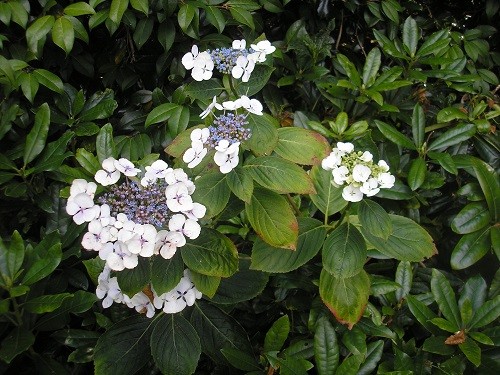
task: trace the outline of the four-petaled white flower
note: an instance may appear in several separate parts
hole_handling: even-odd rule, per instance
[[[255,67],[255,60],[242,55],[236,59],[236,65],[232,68],[231,73],[233,77],[237,79],[241,78],[242,82],[248,82],[251,74]]]
[[[135,165],[127,159],[125,158],[121,158],[119,159],[114,161],[114,167],[120,172],[129,177],[134,176],[136,176],[141,170],[135,167]]]
[[[186,70],[190,70],[194,68],[194,63],[199,53],[198,47],[195,45],[193,45],[191,50],[192,51],[187,53],[183,56],[181,61]]]
[[[100,220],[95,219],[88,223],[88,232],[84,234],[81,244],[86,250],[90,250],[99,251],[103,246],[106,243],[111,239],[110,231],[107,227],[102,225]]]
[[[138,264],[138,258],[136,254],[131,253],[128,249],[126,244],[120,241],[116,241],[115,243],[106,243],[99,252],[99,257],[103,260],[105,260],[108,267],[115,271],[121,271],[126,268],[131,269],[135,268]]]
[[[131,308],[135,308],[136,311],[142,314],[145,314],[148,318],[152,318],[155,314],[155,310],[153,304],[147,295],[143,292],[139,292],[127,301],[127,306]]]
[[[371,173],[372,172],[370,168],[364,165],[358,164],[356,165],[355,165],[352,171],[352,176],[354,181],[359,182],[366,182],[368,179]]]
[[[241,100],[239,99],[234,100],[236,101],[226,101],[222,103],[223,109],[233,111],[238,109],[242,107]]]
[[[194,65],[191,72],[192,77],[197,81],[209,80],[212,76],[213,72],[214,64],[209,53],[205,51],[200,53],[199,53],[194,61]]]
[[[89,182],[83,179],[74,179],[70,188],[70,196],[75,196],[81,193],[84,193],[88,195],[92,198],[93,198],[97,188],[97,185],[93,182]]]
[[[338,166],[340,167],[336,167],[332,170],[332,174],[335,184],[339,185],[339,186],[343,185],[346,180],[347,180],[349,171],[347,167],[345,166]]]
[[[193,168],[200,164],[203,159],[206,155],[208,151],[208,149],[203,147],[203,143],[199,142],[193,142],[191,148],[187,149],[183,156],[183,161],[188,164],[188,168]]]
[[[355,187],[355,186],[351,184],[344,187],[342,193],[342,197],[347,201],[353,202],[357,202],[361,201],[363,197],[363,193],[361,192],[359,187]]]
[[[232,48],[236,50],[244,50],[246,47],[246,42],[243,38],[242,40],[234,40],[232,43]]]
[[[178,182],[168,186],[165,190],[166,199],[168,208],[173,212],[178,212],[191,210],[193,207],[193,202],[188,190],[188,187],[182,182]]]
[[[194,304],[195,300],[201,298],[201,292],[198,291],[190,279],[188,271],[185,269],[184,275],[177,286],[172,290],[159,296],[155,296],[153,303],[155,307],[159,309],[162,308],[165,313],[176,313],[182,311],[187,306],[191,306]]]
[[[73,221],[78,225],[79,225],[85,222],[90,222],[96,218],[99,214],[100,210],[99,206],[95,205],[93,200],[90,196],[85,193],[80,193],[68,200],[66,207],[66,211],[69,215],[73,216]]]
[[[120,177],[120,171],[116,169],[115,164],[116,159],[110,157],[102,161],[102,169],[97,171],[94,178],[100,184],[104,186],[112,185],[118,181]]]
[[[155,244],[157,234],[157,230],[153,225],[149,224],[136,224],[133,231],[134,235],[131,239],[127,241],[127,246],[129,251],[134,254],[137,254],[143,257],[150,257],[154,254]]]
[[[182,234],[191,239],[194,239],[198,237],[201,231],[201,227],[196,220],[188,219],[182,214],[175,214],[169,221],[168,225],[170,231],[182,233]]]
[[[378,175],[378,182],[380,186],[380,188],[391,188],[394,186],[395,182],[395,178],[392,174],[385,172]]]
[[[251,99],[247,96],[243,96],[240,98],[241,102],[241,106],[247,110],[249,112],[258,115],[263,115],[263,107],[261,103],[256,99]]]
[[[377,194],[380,190],[378,182],[376,178],[371,177],[366,182],[365,181],[361,187],[360,185],[360,191],[364,194],[369,197]]]
[[[232,153],[229,153],[217,151],[214,156],[214,161],[219,167],[220,172],[224,174],[228,173],[238,165],[239,161],[238,150],[237,150]]]
[[[264,62],[266,59],[266,55],[273,53],[276,49],[276,47],[272,46],[270,42],[268,40],[265,40],[261,41],[256,44],[251,44],[251,47],[255,52],[251,54],[255,57],[256,62]]]
[[[175,254],[178,247],[182,247],[186,244],[186,240],[183,234],[176,231],[172,231],[162,230],[158,232],[156,239],[155,252],[158,252],[164,259],[168,259],[172,258]]]
[[[215,108],[219,110],[222,110],[223,108],[221,104],[217,103],[217,96],[214,96],[212,101],[206,109],[200,114],[200,118],[204,119],[205,118],[211,113],[213,108]],[[197,130],[202,130],[200,129],[194,129]]]
[[[208,139],[210,135],[210,132],[208,128],[196,128],[191,132],[190,137],[190,138],[192,142],[196,142],[205,143]],[[221,108],[222,110],[222,105]]]
[[[352,143],[348,142],[342,143],[344,142],[338,142],[337,145],[337,149],[342,153],[350,153],[354,151],[354,146]]]

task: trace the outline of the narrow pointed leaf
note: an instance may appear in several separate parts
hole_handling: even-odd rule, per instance
[[[468,326],[469,329],[476,328],[481,328],[494,321],[500,316],[500,296],[496,296],[495,298],[486,302],[477,310],[475,312]]]
[[[75,38],[75,34],[73,26],[71,22],[65,17],[63,16],[56,19],[52,28],[52,39],[54,43],[62,49],[68,54],[72,50]]]
[[[461,320],[456,299],[455,294],[449,282],[443,274],[436,269],[432,269],[431,290],[435,300],[436,301],[443,316],[458,329],[461,327]]]
[[[464,269],[473,265],[481,259],[490,251],[491,247],[490,227],[486,227],[475,232],[463,235],[459,241],[455,246],[451,255],[450,263],[453,269]]]
[[[275,321],[271,327],[266,334],[264,342],[264,352],[277,351],[281,350],[287,338],[290,331],[290,321],[288,315],[284,315]]]
[[[363,68],[363,73],[362,78],[364,86],[370,87],[374,82],[379,69],[381,64],[381,54],[379,48],[373,48],[368,54],[366,58],[365,64]]]
[[[112,0],[109,12],[109,17],[111,21],[118,25],[120,22],[122,18],[124,13],[128,7],[129,3],[129,0]]]
[[[414,57],[416,52],[419,34],[418,27],[416,22],[413,18],[409,17],[405,20],[403,27],[403,43],[411,57]]]
[[[340,354],[335,330],[333,326],[327,318],[323,317],[318,320],[314,335],[314,357],[316,365],[316,369],[319,375],[326,375],[333,374],[338,366]]]
[[[36,113],[33,127],[27,136],[25,146],[23,160],[25,166],[29,163],[37,156],[41,153],[45,146],[50,124],[50,109],[47,103],[43,103],[38,109]]]

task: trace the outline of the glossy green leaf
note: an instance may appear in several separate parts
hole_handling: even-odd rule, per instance
[[[287,338],[290,331],[290,321],[288,315],[284,315],[276,320],[271,327],[267,332],[265,336],[263,352],[279,351],[281,350]]]
[[[117,280],[119,285],[122,292],[127,295],[131,298],[136,294],[144,289],[149,283],[151,279],[151,265],[149,259],[139,256],[138,264],[135,268],[131,269],[125,269],[121,271],[116,273]]]
[[[21,88],[25,97],[32,103],[33,103],[34,98],[39,89],[39,85],[38,81],[34,78],[32,74],[24,72],[22,72],[19,76],[19,80],[21,84]]]
[[[447,131],[431,142],[428,148],[429,151],[432,150],[442,149],[451,146],[469,139],[476,133],[476,126],[473,124],[460,124],[455,127]]]
[[[32,73],[33,77],[37,80],[39,84],[41,84],[51,90],[58,93],[63,93],[63,84],[60,78],[51,72],[47,70],[43,69],[35,69]]]
[[[490,220],[490,214],[488,208],[486,204],[482,202],[473,202],[468,204],[456,215],[452,221],[451,226],[452,230],[456,233],[463,234],[471,233],[479,230],[485,227],[489,224]]]
[[[390,215],[392,223],[393,230],[387,239],[380,238],[373,235],[362,227],[360,228],[361,232],[367,241],[383,254],[389,257],[403,261],[418,262],[425,258],[431,257],[437,252],[432,237],[420,226],[412,220],[408,218],[396,215]]]
[[[406,298],[409,308],[411,312],[422,326],[432,333],[436,334],[438,332],[434,325],[429,322],[438,316],[422,302],[413,296],[409,294]]]
[[[323,267],[332,275],[339,278],[346,278],[351,277],[359,273],[363,268],[366,258],[366,244],[364,239],[360,232],[352,225],[347,223],[343,223],[332,232],[328,236],[324,243],[322,251],[322,259]]]
[[[228,277],[234,274],[238,269],[238,256],[236,248],[229,238],[212,229],[203,228],[198,238],[189,241],[182,249],[182,257],[187,267],[199,273],[210,276]]]
[[[162,122],[167,121],[174,112],[180,105],[173,103],[164,103],[153,109],[148,115],[145,122],[145,126],[148,127],[153,124]]]
[[[457,167],[450,154],[443,152],[428,152],[427,155],[428,155],[430,159],[435,160],[447,171],[452,174],[457,175],[458,171]]]
[[[368,54],[363,68],[362,77],[363,84],[368,87],[372,86],[375,81],[375,79],[381,64],[381,54],[379,48],[373,48]]]
[[[30,312],[39,314],[53,311],[61,306],[61,305],[65,299],[74,297],[69,293],[60,293],[62,294],[49,295],[45,295],[28,300],[23,306],[26,310]]]
[[[463,235],[459,241],[455,246],[451,255],[450,263],[453,269],[464,269],[474,264],[484,257],[491,249],[490,226],[471,233]]]
[[[73,26],[71,22],[65,17],[63,16],[56,19],[52,28],[52,39],[54,43],[62,49],[68,54],[72,50],[75,38],[75,34]]]
[[[6,335],[1,344],[0,353],[0,359],[5,362],[9,364],[12,360],[20,354],[29,349],[35,342],[35,337],[32,332],[23,326],[14,328],[8,335]]]
[[[148,0],[130,0],[130,4],[132,7],[132,8],[137,10],[141,12],[147,16],[149,11],[149,4]]]
[[[46,37],[50,30],[51,31],[54,24],[55,20],[54,16],[50,15],[46,15],[41,17],[37,19],[27,28],[26,33],[26,38],[29,49],[34,53],[37,54],[38,52],[39,41]]]
[[[248,171],[243,168],[237,167],[230,172],[226,177],[226,181],[232,193],[236,195],[240,199],[246,202],[249,202],[251,198],[253,190],[253,181],[252,177]]]
[[[50,109],[47,103],[43,103],[38,109],[35,116],[33,128],[31,129],[26,138],[26,142],[24,150],[24,154],[23,158],[24,166],[31,162],[34,158],[40,154],[44,148],[48,134],[50,123]]]
[[[252,159],[246,163],[244,168],[258,184],[265,188],[272,190],[279,193],[288,193],[309,194],[314,193],[314,188],[311,180],[309,176],[304,170],[293,163],[275,156],[263,156]]]
[[[351,277],[345,278],[337,278],[324,269],[321,271],[319,287],[320,295],[323,301],[339,322],[347,325],[350,329],[361,317],[367,304],[370,291],[370,281],[367,273],[363,270]]]
[[[129,4],[129,0],[112,0],[111,3],[109,11],[109,19],[118,25],[122,19],[123,15],[127,9]]]
[[[414,150],[415,146],[411,140],[406,136],[397,130],[392,126],[384,122],[378,120],[374,120],[377,127],[384,136],[386,138],[392,142],[396,144],[412,150]]]
[[[217,276],[209,276],[198,273],[192,270],[191,269],[189,273],[192,281],[198,290],[204,295],[210,298],[214,297],[215,293],[216,293],[219,286],[222,278]]]
[[[311,200],[317,208],[327,216],[332,215],[340,211],[347,206],[347,202],[342,197],[342,188],[336,187],[332,184],[332,175],[330,171],[327,171],[318,166],[314,166],[310,171],[309,175],[312,180],[316,193],[310,195]]]
[[[195,16],[196,9],[193,4],[189,3],[185,3],[180,6],[179,11],[177,17],[178,23],[182,30],[185,31],[187,30],[193,20]]]
[[[435,300],[443,316],[458,330],[461,326],[461,320],[456,299],[455,294],[449,282],[443,274],[436,269],[432,269],[431,290]]]
[[[413,109],[412,124],[412,133],[415,144],[418,148],[422,146],[424,141],[425,131],[425,113],[421,105],[417,103]]]
[[[157,319],[150,319],[142,315],[134,315],[115,324],[109,329],[99,338],[94,351],[94,369],[96,375],[103,375],[111,373],[129,374],[133,374],[140,370],[151,358],[150,351],[150,343],[151,332],[157,323]]]
[[[316,365],[316,369],[319,375],[326,375],[333,374],[338,366],[340,354],[339,351],[339,346],[337,340],[337,336],[334,327],[326,317],[322,317],[317,322],[314,334],[314,357]]]
[[[413,276],[413,272],[411,263],[407,261],[403,261],[398,264],[398,266],[396,270],[395,281],[402,286],[396,292],[396,299],[400,301],[408,295],[410,291],[412,283]]]
[[[33,173],[38,173],[42,172],[53,171],[59,168],[64,160],[71,155],[71,152],[66,151],[66,147],[70,140],[74,137],[75,133],[71,131],[67,131],[61,136],[56,140],[47,144],[42,152],[37,159],[37,161],[33,168]]]
[[[52,234],[46,235],[38,245],[34,247],[33,252],[34,256],[30,263],[30,267],[24,275],[22,281],[23,285],[31,285],[51,274],[57,267],[60,263],[62,258],[61,244],[59,236],[57,232],[53,232]]]
[[[384,340],[378,340],[367,345],[367,350],[366,357],[359,369],[357,375],[366,375],[371,374],[373,370],[375,370],[379,362],[382,357],[384,346]]]
[[[331,149],[327,139],[315,132],[307,129],[292,127],[287,127],[278,129],[278,142],[274,151],[283,158],[295,163],[303,165],[317,165],[330,153]]]
[[[494,171],[484,162],[478,159],[473,159],[473,168],[479,183],[484,194],[490,211],[490,214],[494,222],[498,222],[500,219],[500,183],[498,178],[498,174]]]
[[[475,328],[475,329],[483,327],[498,319],[500,315],[500,296],[496,296],[495,298],[484,303],[480,308],[475,311],[473,316],[468,326],[469,329]]]
[[[14,231],[11,237],[10,244],[7,248],[5,243],[0,239],[0,275],[1,279],[0,281],[3,287],[10,289],[16,278],[18,272],[22,266],[25,254],[24,242],[18,231]]]
[[[114,98],[114,92],[109,89],[105,89],[107,90],[95,92],[85,103],[78,117],[80,122],[93,121],[99,119],[105,119],[110,117],[118,106],[117,102]]]
[[[93,154],[82,148],[79,148],[76,153],[75,156],[80,165],[87,171],[91,174],[94,175],[100,168],[101,170],[101,166],[98,160]]]
[[[468,118],[467,114],[462,111],[458,108],[454,107],[446,107],[439,111],[437,115],[437,121],[440,123],[448,122],[459,119],[465,120],[469,119]]]
[[[220,34],[222,33],[224,29],[226,24],[226,20],[221,10],[214,6],[207,6],[205,9],[205,14],[208,22],[217,28],[218,33]]]
[[[93,14],[95,13],[95,10],[88,3],[84,2],[76,2],[65,7],[64,9],[64,13],[71,16],[77,16]]]
[[[369,199],[364,199],[359,203],[358,210],[358,217],[362,227],[373,235],[380,238],[387,239],[393,231],[392,223],[389,215],[380,205]]]
[[[414,57],[416,52],[419,37],[419,33],[418,26],[416,22],[412,17],[408,17],[405,21],[403,27],[403,43],[407,51],[411,57]]]
[[[408,174],[408,184],[412,191],[417,189],[424,183],[426,175],[427,170],[427,166],[425,160],[420,157],[412,160]]]
[[[28,21],[28,12],[23,4],[19,1],[8,1],[7,4],[10,8],[12,21],[16,23],[22,27],[25,28]]]
[[[249,27],[250,29],[254,30],[255,28],[255,24],[251,13],[247,10],[243,8],[237,7],[232,7],[229,9],[232,17],[238,22]]]
[[[194,81],[190,83],[186,86],[185,92],[187,96],[193,99],[197,99],[202,101],[206,101],[211,100],[214,96],[218,96],[224,90],[219,80],[213,78],[209,80],[199,81]]]
[[[96,150],[98,159],[101,164],[104,160],[109,157],[116,157],[116,151],[115,144],[113,138],[113,129],[112,124],[108,123],[102,127],[99,132],[96,139]]]
[[[169,51],[172,46],[174,41],[175,41],[175,37],[176,33],[175,24],[171,22],[163,22],[159,25],[157,34],[158,40],[164,48],[165,52]]]
[[[448,30],[444,29],[436,32],[427,37],[418,50],[416,55],[420,57],[432,54],[436,54],[443,49],[449,45],[449,34]]]
[[[246,120],[250,123],[246,126],[251,130],[251,138],[243,143],[243,147],[248,148],[254,153],[259,156],[266,155],[270,155],[275,148],[278,142],[278,137],[277,128],[279,124],[275,118],[268,114],[264,114],[260,116],[249,114]]]
[[[145,18],[139,20],[133,34],[133,38],[134,42],[138,49],[141,49],[143,45],[147,42],[151,35],[153,30],[154,25],[154,21],[151,19]]]
[[[344,55],[339,53],[337,56],[338,61],[342,67],[352,83],[357,87],[361,87],[361,78],[358,71],[354,64]]]
[[[306,263],[316,255],[322,246],[326,234],[326,230],[318,220],[310,218],[298,218],[299,232],[296,251],[292,251],[272,246],[260,239],[255,240],[252,250],[252,259],[250,268],[263,271],[275,273],[280,273],[289,272],[298,268]]]
[[[393,22],[397,25],[399,24],[399,16],[398,12],[402,10],[401,5],[400,7],[399,3],[394,0],[382,0],[381,3],[382,12]]]
[[[248,82],[238,82],[235,89],[238,95],[252,96],[256,94],[262,90],[268,82],[270,78],[272,73],[276,69],[272,67],[267,65],[257,65],[249,78]]]
[[[162,373],[167,374],[189,375],[195,372],[201,352],[200,340],[197,333],[190,323],[185,318],[178,314],[166,314],[159,319],[151,334],[150,343],[152,356],[155,363]]]
[[[224,174],[216,173],[209,173],[199,177],[196,181],[196,189],[192,196],[194,201],[203,204],[207,208],[207,212],[205,218],[213,217],[219,214],[226,206],[229,200],[230,194],[230,189],[228,185]]]
[[[460,350],[464,353],[468,360],[474,364],[477,368],[481,363],[481,349],[474,340],[468,340],[466,339],[463,343],[459,344],[459,346]]]
[[[252,356],[247,353],[237,349],[228,347],[221,349],[221,352],[224,356],[227,361],[234,367],[240,370],[247,371],[259,371],[259,374],[261,369],[257,363],[257,360]]]
[[[278,194],[266,189],[255,187],[250,202],[245,204],[245,208],[248,219],[257,234],[267,243],[273,246],[295,250],[298,237],[298,225],[297,220],[291,208],[286,199]]]
[[[184,267],[181,255],[178,251],[171,259],[165,259],[161,256],[154,257],[151,266],[151,284],[157,295],[160,295],[171,290],[176,287],[183,275]]]

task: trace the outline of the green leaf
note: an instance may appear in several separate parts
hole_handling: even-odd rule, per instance
[[[372,372],[377,366],[383,354],[384,342],[383,340],[378,340],[367,345],[367,351],[365,359],[362,364],[358,371],[357,375],[364,375],[371,374]]]
[[[87,171],[92,175],[94,175],[100,168],[101,170],[101,166],[98,160],[94,155],[83,148],[79,148],[76,153],[75,156],[80,165]]]
[[[249,78],[248,82],[244,82],[238,81],[235,88],[237,94],[241,96],[241,95],[252,96],[256,94],[261,91],[268,82],[271,75],[275,68],[267,65],[257,65]]]
[[[367,347],[366,340],[367,338],[365,333],[357,326],[350,330],[344,333],[342,338],[342,342],[345,346],[352,354],[356,355],[360,354],[362,355],[366,355]]]
[[[332,215],[340,211],[347,206],[347,202],[342,197],[342,188],[336,187],[332,184],[332,176],[331,171],[327,171],[318,166],[313,166],[309,174],[309,175],[312,180],[316,194],[312,194],[309,196],[316,207],[327,216]]]
[[[170,374],[189,375],[195,372],[201,352],[200,340],[197,333],[190,323],[180,315],[176,314],[168,314],[163,316],[158,320],[156,325],[151,334],[150,343],[152,356],[157,367],[165,374]]]
[[[200,300],[195,303],[193,311],[190,318],[191,323],[200,336],[200,340],[203,353],[207,354],[211,359],[218,363],[226,363],[225,357],[221,354],[221,349],[226,348],[235,348],[247,353],[252,353],[252,349],[246,333],[239,323],[233,318],[225,313],[217,307],[202,300]]]
[[[420,157],[412,160],[408,174],[408,184],[412,191],[417,189],[424,183],[426,175],[427,170],[427,166],[425,160]]]
[[[204,218],[211,218],[221,213],[228,203],[230,195],[230,189],[226,181],[226,175],[219,173],[210,173],[203,175],[196,180],[196,189],[192,196],[193,201],[203,204],[207,208],[207,212]]]
[[[428,148],[429,151],[434,150],[445,148],[459,143],[469,139],[476,133],[476,125],[472,124],[460,124],[455,127],[447,131],[441,135],[432,142],[431,143]]]
[[[29,49],[36,55],[38,52],[39,41],[46,37],[50,30],[51,31],[54,24],[55,20],[54,16],[50,15],[46,15],[41,17],[37,19],[27,28],[26,33],[26,38]]]
[[[441,312],[446,319],[455,327],[455,332],[461,328],[461,320],[460,315],[455,297],[455,294],[449,282],[443,274],[436,269],[432,269],[431,290],[435,300],[436,301]]]
[[[361,232],[367,241],[383,254],[389,257],[403,261],[418,262],[433,255],[437,252],[432,237],[420,226],[412,220],[408,218],[396,215],[389,215],[392,221],[393,231],[387,239],[380,238],[373,235],[362,227]]]
[[[185,31],[188,29],[191,23],[195,16],[195,13],[197,9],[193,5],[189,3],[184,3],[186,4],[181,5],[180,9],[179,9],[177,17],[178,23],[182,30]]]
[[[234,367],[240,370],[247,371],[259,371],[259,374],[262,369],[258,366],[257,361],[254,357],[240,350],[228,347],[221,349],[221,352],[224,356],[227,361]]]
[[[494,222],[498,222],[500,219],[500,183],[498,178],[498,174],[494,171],[483,161],[479,159],[473,158],[473,168],[479,183],[484,194],[490,211],[490,214]]]
[[[296,251],[274,247],[266,243],[259,238],[254,243],[252,250],[252,259],[250,268],[263,271],[275,273],[282,273],[289,272],[298,268],[306,263],[316,255],[322,246],[326,234],[326,230],[318,220],[310,218],[298,218],[299,232]]]
[[[496,296],[495,298],[484,303],[480,308],[476,310],[468,326],[469,330],[475,328],[475,329],[483,327],[496,320],[500,315],[500,296]]]
[[[49,312],[51,312],[60,307],[64,300],[68,298],[72,298],[74,296],[69,293],[60,293],[62,294],[49,295],[45,295],[28,300],[23,306],[26,310],[30,312],[39,314]]]
[[[415,150],[415,146],[411,140],[406,136],[397,130],[392,126],[384,122],[378,120],[374,120],[377,127],[384,136],[386,138],[392,142],[408,149]]]
[[[133,9],[135,9],[141,12],[147,16],[149,11],[149,5],[148,0],[130,0],[130,3]]]
[[[64,16],[63,16],[56,19],[52,28],[52,39],[54,43],[62,49],[68,54],[72,50],[75,36],[74,29],[72,23]]]
[[[367,273],[363,270],[351,277],[345,278],[337,278],[324,269],[321,271],[319,287],[320,295],[323,301],[341,324],[346,324],[350,330],[360,319],[365,309],[370,292],[370,281]]]
[[[199,81],[194,81],[190,83],[186,86],[185,93],[188,96],[193,99],[197,99],[204,102],[211,100],[215,96],[220,95],[224,88],[221,85],[220,81],[213,78],[209,80]]]
[[[53,171],[59,168],[64,160],[72,154],[70,152],[66,152],[68,142],[72,139],[75,134],[71,131],[67,131],[55,141],[48,143],[45,147],[43,151],[38,158],[36,163],[33,169],[33,173],[37,173],[49,171]]]
[[[450,263],[453,269],[464,269],[471,266],[476,263],[486,255],[491,248],[490,226],[486,228],[483,228],[475,232],[464,235],[455,246],[451,255]]]
[[[22,27],[25,28],[28,20],[28,12],[20,1],[8,1],[7,4],[10,8],[11,12],[11,17],[12,21],[16,23]]]
[[[255,30],[255,26],[254,21],[252,15],[249,11],[239,7],[230,7],[230,12],[232,17],[238,22],[249,27],[250,27],[251,30]]]
[[[278,128],[278,142],[274,151],[283,158],[295,163],[303,165],[318,165],[331,151],[330,146],[326,138],[315,132],[307,129],[292,127]]]
[[[363,268],[366,258],[366,244],[363,237],[356,228],[348,223],[343,223],[332,232],[328,236],[323,245],[322,254],[323,267],[332,275],[339,278],[346,278],[351,277],[359,273]]]
[[[38,81],[34,78],[32,74],[24,72],[22,72],[19,76],[19,80],[21,84],[21,88],[26,98],[32,103],[33,103],[34,98],[39,89],[39,85]]]
[[[249,202],[251,198],[253,190],[253,180],[251,176],[245,168],[237,167],[226,175],[226,181],[232,193],[245,202]]]
[[[284,315],[275,321],[271,327],[267,332],[265,338],[263,351],[265,352],[280,351],[284,344],[287,338],[290,331],[290,321],[288,315]]]
[[[425,131],[425,113],[422,107],[417,103],[413,109],[412,124],[412,131],[413,139],[417,148],[422,147],[424,141]]]
[[[190,117],[190,111],[189,107],[185,106],[178,106],[172,114],[168,120],[168,131],[172,138],[176,137],[180,133],[186,129],[188,125]]]
[[[268,114],[264,114],[260,116],[249,114],[247,118],[249,128],[251,132],[251,138],[243,143],[243,147],[247,147],[255,154],[259,156],[271,154],[275,148],[278,142],[278,137],[277,128],[279,124],[275,118]]]
[[[25,166],[33,160],[37,156],[41,153],[45,146],[50,124],[50,109],[47,103],[43,103],[38,109],[36,113],[33,127],[27,136],[24,151],[23,161]]]
[[[314,357],[316,365],[316,369],[319,375],[328,375],[333,374],[338,366],[340,356],[336,333],[334,327],[326,317],[322,317],[317,321],[314,334]]]
[[[396,290],[396,299],[400,301],[408,295],[410,291],[412,283],[413,276],[413,272],[411,263],[406,261],[401,261],[398,265],[396,272],[395,281],[402,286]]]
[[[259,187],[255,187],[250,202],[245,204],[246,213],[249,221],[256,232],[264,241],[273,246],[295,250],[298,236],[298,225],[297,220],[285,198],[274,192]]]
[[[422,302],[413,296],[409,294],[406,298],[409,308],[411,312],[422,326],[432,333],[436,334],[438,332],[434,326],[429,322],[438,316],[431,310]]]
[[[458,108],[454,107],[446,107],[439,111],[437,115],[437,121],[440,123],[450,122],[457,119],[467,120],[468,118],[467,114],[463,112]]]
[[[14,231],[11,237],[9,248],[6,246],[0,238],[0,269],[1,285],[9,289],[11,288],[23,263],[25,252],[24,243],[22,238],[18,231]]]
[[[428,155],[430,159],[435,160],[447,171],[452,174],[456,175],[458,174],[458,170],[456,165],[451,155],[447,153],[441,152],[428,152],[427,155]]]
[[[464,353],[468,360],[474,364],[477,368],[481,363],[481,350],[480,348],[475,341],[470,339],[466,339],[464,343],[459,344],[459,346],[460,350]]]
[[[117,102],[114,99],[114,92],[109,89],[105,89],[107,90],[97,92],[92,95],[90,99],[86,101],[84,106],[79,115],[78,119],[80,123],[82,122],[93,121],[99,119],[103,119],[108,118],[112,115],[114,111],[118,106]]]
[[[275,156],[262,156],[250,160],[243,168],[247,171],[258,184],[264,187],[279,193],[287,193],[310,194],[314,193],[314,187],[308,174],[300,167],[293,163]]]
[[[363,72],[362,77],[363,83],[366,87],[370,87],[375,81],[375,79],[381,64],[381,54],[379,48],[373,48],[368,54],[363,68]]]
[[[111,124],[107,122],[100,130],[97,136],[96,141],[96,150],[98,159],[101,164],[104,160],[109,157],[115,157],[116,153],[115,144],[113,138],[113,128]]]
[[[109,19],[118,25],[122,19],[123,15],[127,9],[129,4],[129,0],[112,0],[111,3],[109,11]]]
[[[413,18],[409,17],[405,21],[403,27],[403,43],[406,48],[407,52],[409,53],[412,58],[414,57],[417,49],[419,34],[418,27],[416,22]]]
[[[79,16],[84,15],[95,14],[95,10],[88,4],[84,2],[76,2],[65,7],[64,9],[64,13],[71,16]]]
[[[205,6],[205,14],[208,22],[217,28],[219,34],[221,34],[222,33],[224,29],[226,24],[226,20],[223,14],[217,7],[208,5],[210,6]]]
[[[22,284],[27,285],[31,285],[51,274],[57,267],[61,261],[62,257],[61,245],[60,238],[57,232],[53,232],[52,234],[46,235],[38,245],[34,247],[32,253],[34,256],[30,263],[30,267],[24,275],[22,280]]]
[[[482,202],[473,202],[468,204],[456,215],[452,221],[451,226],[452,230],[456,233],[463,234],[471,233],[479,230],[487,226],[491,220],[490,213],[486,204]]]
[[[157,323],[157,319],[149,319],[142,315],[136,315],[125,319],[115,324],[100,337],[94,350],[94,363],[96,375],[103,375],[113,373],[126,375],[138,372],[151,358],[150,349],[150,341],[151,333]]]
[[[448,39],[449,32],[447,29],[443,29],[436,32],[432,34],[428,37],[426,39],[418,50],[416,55],[420,57],[432,54],[437,55],[439,51],[449,46],[449,37]]]
[[[170,259],[165,259],[161,256],[154,257],[151,266],[151,284],[157,295],[160,295],[171,290],[176,287],[183,275],[184,267],[180,253],[178,252]]]
[[[192,281],[198,290],[203,294],[210,298],[213,298],[221,282],[221,277],[215,276],[209,276],[198,273],[192,270],[191,269],[189,273]]]
[[[180,105],[173,103],[164,103],[153,109],[148,115],[145,122],[145,127],[149,127],[150,125],[162,122],[167,121],[174,112]]]
[[[210,276],[228,277],[234,274],[238,269],[238,254],[235,246],[229,238],[214,230],[207,228],[202,228],[200,235],[195,239],[190,241],[183,247],[181,252],[183,260],[187,267],[199,273]]]
[[[8,364],[16,357],[20,354],[29,349],[35,342],[35,337],[31,331],[27,330],[24,326],[20,326],[13,329],[3,340],[1,344],[0,355],[0,359],[1,359]]]
[[[380,205],[369,199],[363,199],[358,206],[358,217],[363,228],[374,236],[384,239],[388,239],[391,234],[392,234],[393,230],[391,219],[389,215]]]
[[[158,40],[164,48],[165,52],[169,51],[172,46],[175,39],[176,32],[175,25],[173,22],[163,22],[159,25],[157,34]]]
[[[337,56],[338,61],[342,67],[352,83],[357,87],[361,87],[361,79],[359,73],[356,68],[354,64],[344,55],[339,53]]]
[[[133,34],[133,38],[134,42],[138,49],[141,49],[143,45],[147,42],[153,30],[154,25],[154,21],[151,19],[145,18],[140,20],[137,24]]]
[[[125,269],[121,271],[116,273],[117,280],[122,292],[127,295],[131,298],[136,294],[141,291],[147,286],[151,279],[151,265],[149,259],[139,256],[138,266],[132,269]]]
[[[64,89],[63,84],[60,78],[54,74],[47,70],[43,69],[35,69],[32,73],[33,77],[41,84],[51,90],[58,93],[62,93]]]

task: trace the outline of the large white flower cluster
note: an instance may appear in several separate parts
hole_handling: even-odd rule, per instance
[[[332,172],[332,183],[336,186],[342,186],[347,185],[343,189],[342,196],[346,201],[355,202],[361,201],[364,195],[369,196],[377,195],[381,188],[392,188],[395,182],[395,177],[389,171],[389,167],[385,161],[381,160],[375,165],[373,161],[373,156],[369,151],[360,152],[362,151],[354,152],[354,144],[347,142],[338,142],[336,148],[335,146],[329,156],[322,160],[322,168]]]
[[[94,179],[109,190],[96,198],[97,184],[83,179],[75,179],[70,188],[70,195],[67,202],[66,211],[78,225],[88,223],[87,231],[82,238],[82,245],[84,249],[98,252],[100,258],[105,261],[105,268],[99,279],[101,289],[105,289],[108,297],[128,305],[144,300],[140,296],[136,298],[114,297],[117,286],[116,278],[110,277],[110,273],[134,268],[138,265],[139,257],[161,256],[166,259],[172,258],[178,249],[186,244],[186,238],[194,239],[199,236],[201,228],[198,222],[205,214],[206,210],[205,206],[192,200],[191,196],[195,189],[195,185],[183,170],[170,168],[166,162],[158,160],[145,167],[144,173],[131,162],[123,158],[117,160],[111,157],[102,161],[102,169],[96,172]],[[118,184],[122,175],[126,176],[126,180]]]
[[[246,49],[246,40],[234,40],[230,48],[220,48],[200,52],[195,44],[190,51],[183,56],[181,61],[186,70],[191,70],[191,76],[197,81],[209,80],[212,76],[214,68],[223,73],[230,74],[235,78],[247,83],[257,63],[261,63],[266,60],[266,56],[273,53],[276,49],[269,41],[265,40],[259,42],[255,44],[251,44],[249,49]]]
[[[224,110],[224,114],[215,117],[213,125],[207,128],[198,128],[193,130],[190,136],[191,142],[191,147],[187,149],[183,156],[183,160],[188,164],[188,168],[193,168],[201,162],[210,149],[215,149],[214,161],[219,167],[220,172],[225,174],[228,173],[238,165],[239,161],[239,148],[241,141],[247,140],[251,135],[249,129],[244,126],[249,123],[246,120],[247,114],[226,113],[226,111],[237,111],[242,108],[248,112],[257,115],[263,115],[263,105],[256,99],[252,99],[246,96],[242,96],[234,101],[226,101],[221,104],[217,103],[217,98],[215,95],[212,102],[200,115],[201,118],[205,118],[211,113],[213,109]]]

